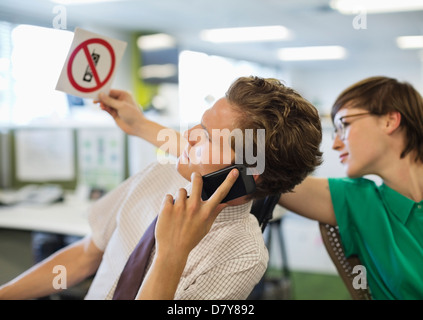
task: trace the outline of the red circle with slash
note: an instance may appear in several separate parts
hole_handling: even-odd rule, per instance
[[[115,65],[115,56],[114,51],[111,45],[106,41],[102,39],[98,38],[92,38],[94,39],[89,39],[79,44],[72,53],[69,58],[67,70],[67,74],[70,82],[73,87],[78,90],[82,92],[92,92],[99,89],[106,84],[112,75]],[[87,88],[79,85],[76,81],[72,73],[72,65],[76,55],[81,50],[83,50],[94,78],[96,82],[96,86]],[[110,70],[106,77],[101,81],[98,74],[93,60],[89,52],[88,47],[91,44],[98,44],[102,45],[109,51],[111,58],[111,63]]]

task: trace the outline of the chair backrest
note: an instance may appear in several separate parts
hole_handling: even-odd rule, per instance
[[[278,195],[273,195],[267,196],[263,198],[254,200],[251,210],[251,214],[253,214],[257,219],[263,232],[266,227],[268,223],[272,218],[274,209],[280,198],[280,194],[276,194]]]
[[[355,289],[353,285],[353,278],[358,275],[353,272],[354,266],[361,264],[357,256],[353,256],[346,258],[340,236],[338,227],[323,223],[319,223],[320,230],[323,242],[340,276],[347,288],[353,300],[371,300],[371,295],[368,289]]]

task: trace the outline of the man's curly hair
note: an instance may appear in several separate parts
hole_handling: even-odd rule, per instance
[[[252,76],[238,78],[230,87],[226,93],[226,98],[233,108],[239,111],[240,116],[236,120],[236,124],[244,133],[246,129],[265,129],[265,164],[264,171],[257,182],[256,192],[251,197],[260,198],[268,195],[284,193],[292,191],[294,187],[300,183],[322,163],[322,153],[319,148],[322,140],[322,134],[321,121],[317,109],[293,89],[286,86],[276,79]],[[257,136],[255,136],[253,149],[257,151]],[[252,167],[251,163],[246,165]]]

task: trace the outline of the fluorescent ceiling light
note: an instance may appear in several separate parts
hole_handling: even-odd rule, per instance
[[[176,46],[176,42],[174,38],[172,36],[162,33],[158,33],[160,34],[156,34],[141,36],[137,39],[137,46],[142,50],[157,50],[164,49],[173,48]]]
[[[360,12],[371,13],[386,13],[391,12],[412,11],[423,10],[423,0],[332,0],[330,3],[331,8],[339,11],[344,14],[356,14]]]
[[[287,40],[291,35],[290,31],[286,28],[282,26],[261,26],[259,27],[226,28],[203,30],[200,34],[201,39],[206,41],[218,43],[231,42],[247,42],[270,41]]]
[[[308,47],[301,47],[285,48],[278,50],[278,56],[280,60],[287,61],[294,61],[317,60],[335,60],[344,59],[347,54],[346,49],[340,46],[312,46]]]
[[[167,78],[178,75],[177,74],[177,66],[173,64],[166,64],[162,65],[147,65],[140,68],[139,73],[140,77],[144,79],[153,78]]]
[[[58,4],[67,5],[74,5],[87,4],[91,4],[107,2],[112,2],[123,1],[121,0],[50,0],[50,1]]]
[[[423,36],[400,36],[402,37],[397,37],[396,42],[399,48],[404,49],[416,49],[423,48]]]

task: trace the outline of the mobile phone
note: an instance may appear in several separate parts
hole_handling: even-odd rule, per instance
[[[206,200],[210,198],[216,190],[223,182],[231,170],[235,168],[239,170],[239,175],[236,181],[227,195],[221,202],[222,203],[238,198],[242,196],[250,194],[254,192],[256,188],[255,181],[252,175],[247,175],[247,166],[240,164],[236,164],[230,166],[203,176],[202,200]]]

